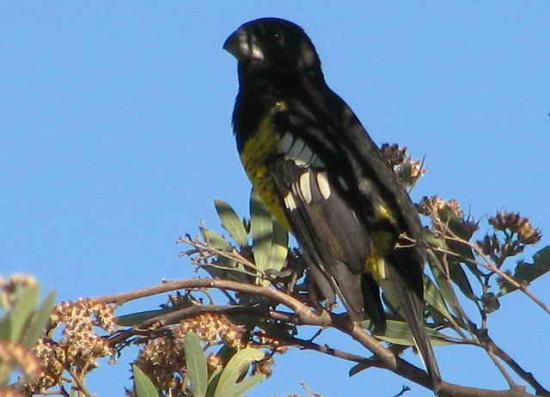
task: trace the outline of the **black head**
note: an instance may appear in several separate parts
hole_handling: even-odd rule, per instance
[[[229,36],[222,47],[236,57],[240,64],[245,64],[252,67],[291,71],[296,70],[320,69],[320,62],[312,42],[301,27],[284,19],[272,18],[262,18],[245,23]]]

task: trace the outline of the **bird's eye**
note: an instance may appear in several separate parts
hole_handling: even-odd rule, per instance
[[[277,42],[281,43],[283,40],[283,35],[279,32],[274,32],[272,38],[273,36],[273,39]]]

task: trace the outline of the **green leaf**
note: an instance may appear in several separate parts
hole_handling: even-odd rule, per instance
[[[266,208],[257,193],[253,191],[251,193],[250,209],[251,215],[250,226],[253,244],[253,253],[256,266],[262,271],[269,269],[280,271],[284,266],[288,252],[288,233],[285,229],[271,214]],[[270,283],[266,280],[266,284]]]
[[[481,300],[484,308],[487,313],[491,313],[499,309],[500,307],[500,303],[498,297],[498,296],[491,292],[483,294],[483,295]]]
[[[33,347],[37,341],[39,337],[43,334],[46,326],[48,322],[51,311],[55,304],[56,296],[56,292],[51,292],[45,299],[39,309],[39,310],[34,313],[30,322],[24,333],[22,340],[22,344],[29,348]]]
[[[134,386],[135,392],[136,397],[160,397],[160,396],[155,386],[148,376],[136,365],[133,365],[134,381]]]
[[[37,304],[40,291],[39,285],[33,285],[35,286],[23,287],[19,287],[16,295],[16,299],[13,308],[9,314],[10,322],[10,341],[18,341],[22,336],[23,330],[35,309]]]
[[[453,281],[461,290],[465,296],[472,300],[476,301],[477,299],[474,293],[468,278],[465,273],[460,263],[464,263],[468,266],[468,262],[463,258],[474,259],[471,250],[467,245],[467,251],[464,247],[463,251],[457,252],[460,256],[455,256],[449,255],[450,269],[450,276]],[[450,248],[453,241],[449,240],[448,242],[437,236],[432,231],[428,231],[424,234],[426,241],[432,246],[444,250],[456,252],[457,251]],[[430,263],[430,268],[436,269],[438,268],[434,264]],[[439,256],[439,253],[433,252],[434,256]],[[463,243],[459,248],[462,250]]]
[[[233,247],[220,233],[201,227],[200,229],[203,237],[209,245],[217,249],[221,250],[225,250],[232,251]]]
[[[194,397],[205,397],[208,384],[207,362],[199,339],[195,333],[191,331],[185,335],[184,346],[187,370],[190,379],[191,387]]]
[[[473,301],[477,301],[477,298],[474,293],[473,289],[469,280],[460,263],[450,263],[449,268],[450,276],[452,280],[459,288],[464,295],[469,299]]]
[[[424,299],[432,308],[436,310],[448,320],[452,324],[456,327],[459,327],[452,315],[449,311],[440,291],[429,277],[424,277]]]
[[[10,339],[10,333],[11,327],[9,315],[7,315],[2,318],[0,318],[0,341],[6,341]]]
[[[232,392],[235,388],[239,379],[247,369],[252,362],[262,360],[265,355],[263,351],[253,348],[245,348],[236,353],[230,360],[221,374],[214,397],[237,397],[243,394],[232,394]]]
[[[228,390],[227,394],[224,393],[225,396],[238,397],[244,396],[246,392],[267,378],[267,376],[260,373],[258,373],[246,379],[235,385],[230,389]]]
[[[276,220],[272,217],[273,227],[273,243],[271,253],[270,265],[270,269],[274,269],[276,271],[280,271],[284,267],[288,253],[288,233],[282,225]]]
[[[512,276],[515,280],[522,284],[529,284],[537,278],[550,271],[550,246],[547,246],[533,255],[533,263],[527,263],[524,261],[519,261]],[[504,278],[499,278],[500,291],[497,295],[501,296],[514,291],[518,289],[509,283]]]
[[[376,337],[382,340],[393,344],[405,346],[415,346],[414,340],[409,326],[406,322],[395,320],[386,320],[386,329],[383,334],[375,333]],[[449,345],[462,343],[462,339],[455,338],[444,334],[434,329],[425,326],[426,333],[430,339],[430,343],[433,345]],[[371,325],[369,320],[364,320],[361,325],[368,330]]]
[[[216,210],[221,220],[223,228],[228,232],[238,245],[242,246],[246,246],[248,243],[248,234],[243,223],[233,209],[229,204],[222,200],[216,199],[214,203]]]
[[[446,250],[448,249],[447,245],[445,240],[437,235],[432,231],[429,229],[425,229],[424,234],[424,239],[428,245],[439,249]]]
[[[451,284],[445,274],[438,268],[434,266],[432,269],[437,284],[440,292],[443,298],[447,305],[454,313],[456,317],[454,317],[460,319],[462,314],[460,308],[457,297]]]
[[[210,376],[208,380],[208,385],[207,389],[206,394],[207,397],[213,397],[219,381],[220,377],[222,373],[223,369],[222,367],[217,367]]]
[[[273,222],[270,214],[265,207],[256,191],[252,191],[251,195],[250,208],[251,218],[250,223],[253,245],[253,254],[256,266],[261,270],[264,271],[270,267],[271,251],[273,243]]]

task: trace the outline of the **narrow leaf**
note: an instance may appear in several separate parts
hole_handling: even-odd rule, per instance
[[[253,348],[245,348],[236,353],[230,360],[221,374],[214,397],[224,397],[228,396],[227,391],[232,389],[244,372],[252,362],[262,360],[265,355],[263,351]]]
[[[15,341],[19,340],[22,336],[23,329],[36,307],[38,300],[40,289],[41,288],[37,285],[29,287],[20,287],[17,292],[16,301],[12,310],[9,314],[10,322],[10,340]]]
[[[261,382],[263,382],[267,377],[265,374],[258,373],[250,377],[235,385],[227,391],[227,394],[224,393],[224,396],[231,397],[239,397],[244,396],[246,392]]]
[[[270,269],[274,269],[276,271],[280,271],[284,267],[285,263],[288,253],[288,233],[285,229],[276,219],[272,218],[273,226],[273,243],[271,251],[270,265]]]
[[[273,224],[271,216],[263,204],[258,194],[254,190],[251,194],[250,209],[251,216],[250,225],[253,243],[253,254],[256,266],[263,271],[270,267],[270,262],[271,250],[273,242]]]
[[[220,377],[222,373],[223,369],[222,367],[217,367],[210,376],[208,380],[208,385],[206,393],[206,397],[213,397],[215,393]]]
[[[512,276],[517,282],[524,284],[529,284],[537,278],[550,271],[550,246],[547,246],[533,255],[533,263],[527,263],[523,261],[519,261]],[[499,283],[500,289],[499,296],[501,296],[516,290],[517,288],[505,280],[506,279],[499,278]]]
[[[386,331],[382,334],[376,333],[375,335],[377,338],[390,343],[405,346],[415,346],[414,340],[409,326],[406,322],[395,320],[386,320]],[[449,345],[462,343],[462,339],[455,338],[444,334],[434,329],[425,326],[425,331],[429,338],[432,345]],[[369,319],[361,323],[362,326],[368,330],[371,325]]]
[[[464,295],[469,299],[473,301],[477,301],[477,298],[474,293],[473,289],[467,276],[463,269],[461,264],[457,263],[451,263],[449,266],[450,276],[452,280],[459,288]]]
[[[148,376],[136,365],[133,366],[134,380],[134,385],[135,393],[136,397],[158,397],[160,396],[155,386]]]
[[[456,295],[452,286],[447,277],[438,268],[434,266],[432,269],[437,284],[440,292],[443,298],[447,305],[454,313],[457,318],[461,318],[461,313],[459,309],[459,304]]]
[[[223,228],[228,232],[238,245],[242,246],[246,246],[248,243],[248,235],[246,231],[245,226],[236,213],[230,205],[224,201],[219,199],[214,201],[215,208],[221,220]]]
[[[184,346],[187,370],[190,379],[191,387],[194,397],[205,397],[208,384],[207,362],[199,339],[195,333],[191,331],[185,335]]]
[[[55,304],[56,296],[56,292],[51,292],[45,299],[39,309],[39,310],[34,313],[30,322],[24,333],[22,340],[23,345],[29,348],[33,347],[37,341],[39,337],[43,334],[46,326],[48,322],[51,311]]]
[[[220,233],[201,227],[201,232],[204,238],[210,246],[220,250],[227,250],[231,251],[233,248],[232,246]]]
[[[424,277],[424,299],[432,308],[436,310],[448,320],[452,324],[456,327],[459,327],[454,318],[449,311],[440,291],[429,277]]]

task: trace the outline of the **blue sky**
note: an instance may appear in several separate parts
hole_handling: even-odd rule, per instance
[[[498,210],[516,210],[530,217],[535,225],[550,234],[549,173],[550,92],[548,27],[550,3],[542,1],[508,2],[470,1],[349,2],[275,1],[87,1],[49,1],[3,2],[0,14],[0,273],[30,272],[36,275],[47,289],[57,289],[62,299],[109,294],[194,275],[187,262],[179,258],[175,241],[181,233],[194,233],[201,220],[211,227],[218,225],[212,202],[216,197],[229,201],[244,215],[248,206],[249,185],[240,166],[231,133],[230,116],[237,87],[235,60],[220,48],[224,40],[239,24],[254,18],[268,16],[285,17],[303,26],[316,44],[329,84],[350,104],[377,142],[396,142],[408,146],[415,158],[425,156],[428,173],[413,194],[415,198],[435,194],[458,199],[466,210],[481,218]],[[256,396],[302,393],[301,380],[315,391],[328,396],[386,396],[398,393],[405,382],[383,371],[372,370],[348,379],[349,364],[310,352],[293,352],[279,358],[273,378],[250,394]],[[542,353],[550,349],[548,316],[518,293],[503,299],[503,309],[491,315],[493,337],[520,362],[542,379],[548,364]],[[444,376],[451,381],[480,387],[506,387],[503,381],[483,354],[460,347],[437,349]],[[125,366],[93,375],[91,389],[101,395],[120,395],[128,384]],[[531,287],[546,302],[550,301],[550,282],[544,278]],[[422,389],[413,385],[407,397],[428,395]]]

